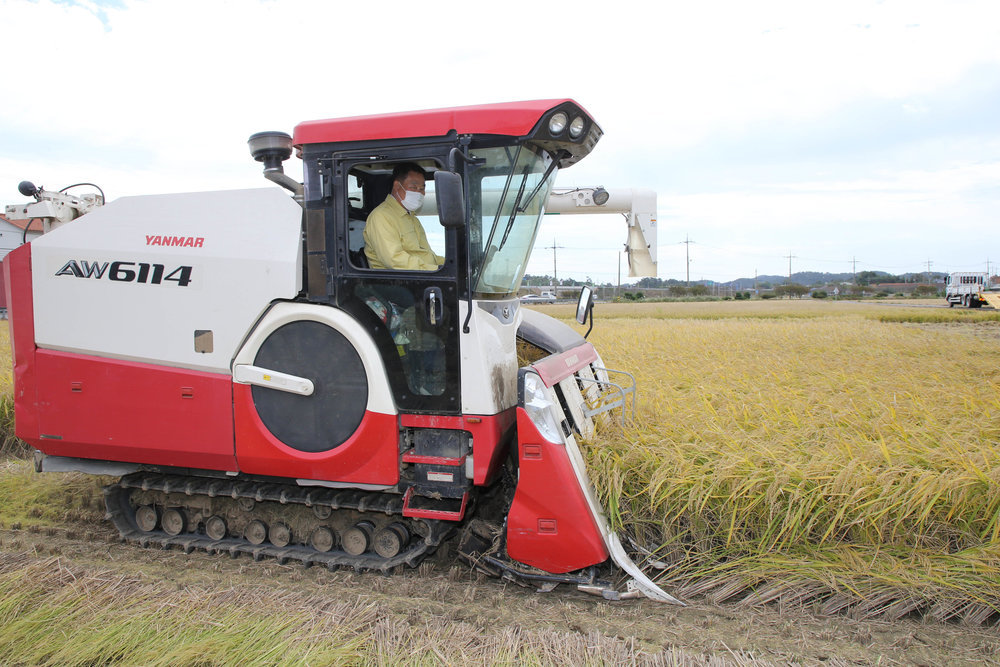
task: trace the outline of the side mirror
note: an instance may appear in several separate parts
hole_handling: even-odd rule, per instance
[[[579,324],[586,324],[589,315],[591,325],[584,337],[585,339],[592,329],[593,325],[592,311],[594,298],[592,288],[588,286],[583,286],[581,290],[577,306],[576,315],[576,319]]]
[[[459,229],[464,227],[466,223],[465,205],[462,178],[458,173],[445,171],[437,171],[434,176],[435,196],[440,223],[443,227],[451,229]]]
[[[576,319],[579,324],[586,324],[588,315],[593,305],[593,294],[592,289],[588,286],[583,286],[581,290],[577,306],[576,315]]]

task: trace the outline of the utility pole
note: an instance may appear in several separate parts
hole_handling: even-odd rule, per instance
[[[792,264],[791,260],[794,258],[798,258],[790,253],[787,257],[789,261],[789,276],[788,280],[790,284],[792,281]]]
[[[856,257],[852,257],[852,281],[855,285],[857,283],[856,276]]]
[[[928,259],[926,263],[927,267],[927,283],[931,285],[930,273],[931,269],[932,261]]]
[[[615,298],[617,299],[619,295],[621,288],[621,252],[623,251],[618,251],[618,270],[617,287],[615,293]]]
[[[693,241],[692,242],[686,234],[685,241],[679,242],[686,245],[686,285],[690,287],[690,254],[689,256],[690,245]]]
[[[558,298],[558,290],[557,267],[557,261],[556,250],[559,248],[564,248],[561,246],[557,246],[555,238],[553,240],[553,244],[546,249],[553,249],[553,293],[556,298]]]

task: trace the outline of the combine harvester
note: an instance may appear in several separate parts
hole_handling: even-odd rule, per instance
[[[573,100],[548,100],[305,122],[290,135],[271,131],[250,137],[251,153],[278,188],[126,197],[104,204],[103,194],[78,197],[21,184],[21,193],[35,201],[6,209],[10,218],[41,218],[46,234],[12,251],[4,263],[13,344],[17,435],[36,448],[37,471],[78,471],[121,478],[106,490],[108,512],[124,539],[135,543],[384,572],[417,564],[446,540],[458,536],[462,556],[488,572],[547,590],[563,582],[610,599],[643,596],[676,604],[631,562],[595,498],[576,439],[593,433],[594,417],[635,397],[630,375],[606,369],[597,350],[574,330],[545,315],[520,307],[517,294],[547,201],[568,213],[571,208],[627,214],[632,272],[655,271],[655,195],[590,188],[552,195],[556,173],[589,155],[603,133],[598,124]],[[390,193],[393,166],[414,161],[428,173],[445,262],[436,272],[369,269],[362,246],[366,216]],[[542,350],[542,359],[518,368],[517,338]],[[304,165],[303,183],[286,175],[281,164],[296,150]],[[608,581],[612,562],[631,576],[622,592]],[[581,324],[592,311],[592,294],[585,288],[576,313]]]
[[[956,272],[949,275],[946,279],[946,290],[945,297],[950,308],[957,304],[967,308],[979,308],[986,305],[1000,310],[1000,289],[991,286],[989,272]]]

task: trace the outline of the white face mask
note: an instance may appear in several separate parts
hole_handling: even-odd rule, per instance
[[[411,212],[413,212],[421,208],[424,198],[424,194],[412,191],[406,191],[405,196],[401,203],[404,208]]]

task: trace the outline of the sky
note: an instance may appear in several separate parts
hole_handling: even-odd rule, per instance
[[[250,134],[264,130],[287,131],[304,120],[531,99],[572,98],[587,108],[606,133],[589,157],[558,174],[557,187],[643,188],[657,192],[658,274],[660,278],[728,280],[801,271],[973,272],[1000,265],[1000,2],[905,1],[605,2],[396,2],[339,2],[308,0],[0,0],[5,49],[0,68],[5,93],[0,108],[0,204],[22,203],[16,184],[24,179],[54,189],[85,181],[99,184],[109,197],[266,186],[245,145]],[[616,283],[627,230],[621,216],[546,216],[527,273],[551,275],[555,251],[559,276]],[[291,160],[285,171],[301,180],[301,163]]]

